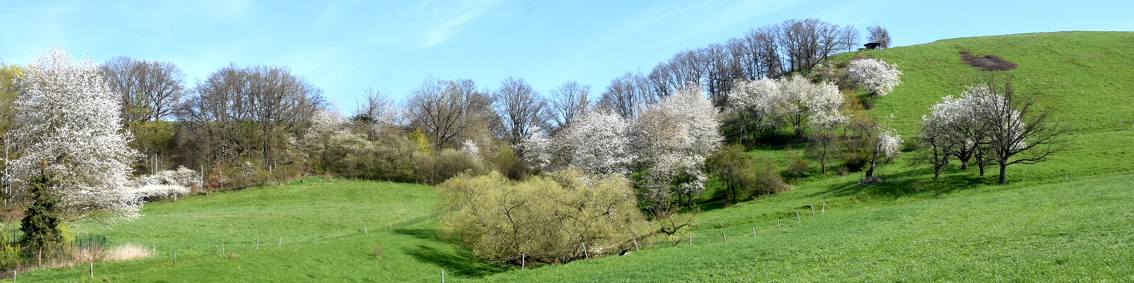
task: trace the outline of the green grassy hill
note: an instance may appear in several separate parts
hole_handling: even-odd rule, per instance
[[[795,182],[792,191],[734,205],[707,202],[692,230],[693,241],[614,256],[528,270],[505,270],[484,265],[452,243],[439,238],[436,221],[417,218],[431,213],[437,197],[433,187],[360,181],[309,182],[147,204],[141,219],[104,228],[89,224],[75,230],[107,235],[113,243],[134,243],[158,248],[157,254],[149,259],[95,264],[96,280],[149,282],[162,281],[192,282],[331,281],[438,282],[441,269],[447,270],[447,281],[589,282],[724,281],[1072,281],[1134,281],[1134,196],[1134,84],[1134,33],[1127,32],[1064,32],[953,39],[919,45],[842,54],[843,59],[862,54],[898,64],[905,82],[890,95],[877,100],[874,117],[895,116],[894,126],[906,139],[915,138],[920,119],[944,95],[957,95],[982,74],[961,62],[959,51],[997,55],[1020,65],[1011,73],[1017,93],[1040,100],[1039,106],[1056,109],[1055,122],[1073,127],[1071,149],[1044,163],[1009,167],[1010,185],[995,185],[996,175],[977,176],[975,168],[965,171],[951,166],[941,180],[933,180],[930,168],[908,166],[904,160],[878,168],[885,184],[855,185],[862,173],[815,175]],[[48,270],[21,275],[19,281],[89,281],[86,267]],[[782,161],[792,153],[769,149],[750,153]],[[221,241],[235,259],[220,254]],[[374,248],[382,247],[383,258],[375,260]],[[176,266],[171,262],[174,250],[179,254]]]
[[[920,45],[848,53],[842,56],[866,55],[897,64],[903,72],[903,83],[890,95],[879,99],[872,113],[874,117],[894,116],[893,125],[905,138],[915,137],[923,115],[928,114],[930,106],[941,101],[941,97],[948,95],[959,96],[965,86],[974,84],[988,74],[962,63],[958,51],[969,51],[977,55],[996,55],[1018,64],[1018,68],[1004,73],[1011,76],[1015,92],[1025,98],[1037,99],[1039,107],[1055,110],[1053,120],[1075,130],[1070,151],[1055,156],[1050,162],[1034,166],[1022,166],[1008,175],[1036,178],[1062,178],[1067,174],[1073,176],[1088,176],[1134,170],[1134,162],[1127,162],[1134,154],[1134,98],[1134,71],[1128,67],[1134,65],[1134,32],[1058,32],[951,39]]]

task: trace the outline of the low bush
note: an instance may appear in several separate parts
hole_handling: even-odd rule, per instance
[[[637,208],[634,192],[628,180],[618,176],[593,177],[574,169],[542,176],[531,177],[524,181],[513,181],[496,172],[478,176],[462,174],[443,183],[439,187],[441,218],[442,224],[447,235],[467,244],[482,259],[518,265],[525,254],[527,262],[563,263],[584,257],[584,244],[592,257],[600,251],[609,251],[635,238],[632,228],[646,221]]]

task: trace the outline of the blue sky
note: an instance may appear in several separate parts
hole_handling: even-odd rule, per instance
[[[854,25],[865,36],[865,27],[879,25],[889,29],[895,46],[919,44],[947,38],[1018,33],[1081,30],[1134,31],[1134,1],[907,1],[887,0],[865,1],[713,1],[309,1],[202,0],[198,1],[0,1],[0,60],[9,64],[28,64],[39,51],[57,44],[74,54],[89,55],[98,63],[120,55],[142,60],[172,62],[185,71],[187,88],[231,62],[240,67],[258,65],[286,66],[319,88],[345,113],[350,113],[364,88],[371,87],[399,100],[430,76],[441,79],[473,79],[480,88],[496,88],[509,76],[523,78],[543,94],[571,79],[590,86],[596,97],[615,78],[630,70],[646,72],[682,49],[696,48],[743,35],[749,29],[792,19],[816,18],[839,25]]]

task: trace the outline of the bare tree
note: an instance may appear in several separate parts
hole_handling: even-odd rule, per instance
[[[552,95],[550,108],[552,113],[551,115],[556,124],[556,129],[561,129],[565,128],[579,115],[585,112],[588,108],[590,103],[589,100],[590,86],[580,84],[574,81],[570,81],[565,83],[556,89],[551,91]]]
[[[182,135],[184,144],[189,144],[198,155],[198,161],[229,161],[239,157],[257,157],[270,166],[278,162],[277,152],[290,147],[290,140],[306,130],[307,124],[318,109],[326,106],[320,91],[302,79],[291,74],[287,68],[265,66],[242,68],[231,65],[210,75],[205,81],[199,82],[192,97],[182,105],[177,115],[180,121],[185,123],[186,133]]]
[[[413,91],[407,102],[405,109],[411,120],[411,125],[416,126],[426,133],[437,152],[444,146],[458,143],[478,127],[487,127],[492,115],[490,98],[482,92],[476,90],[475,83],[470,80],[446,81],[429,78],[425,80],[418,89]]]
[[[161,62],[138,61],[127,57],[116,57],[104,63],[100,69],[111,91],[119,95],[123,103],[122,116],[125,124],[129,125],[135,122],[155,121],[164,120],[173,116],[175,109],[183,98],[184,88],[181,83],[184,76],[181,70],[171,63]]]
[[[512,146],[517,148],[517,152],[522,156],[521,150],[516,146],[533,131],[545,125],[546,121],[547,102],[535,92],[531,86],[522,79],[510,77],[503,81],[501,88],[493,94],[493,104],[499,118],[496,125],[497,136],[508,142]]]
[[[393,126],[396,122],[398,114],[393,101],[381,92],[369,88],[364,89],[362,97],[350,119],[360,132],[366,133],[369,140],[375,140],[389,127]]]
[[[883,48],[887,48],[890,47],[891,39],[886,29],[880,26],[873,26],[867,28],[869,38],[869,42],[881,44],[879,45]]]
[[[621,77],[613,79],[611,83],[601,97],[598,103],[598,106],[612,111],[625,119],[629,119],[635,117],[644,109],[646,105],[651,104],[658,100],[654,97],[650,97],[647,89],[650,81],[639,73],[628,72]]]
[[[857,31],[851,26],[844,27],[822,21],[813,18],[802,20],[789,20],[779,25],[778,42],[786,55],[787,66],[790,67],[785,71],[809,70],[836,52],[853,49],[857,44],[856,39],[858,35]]]

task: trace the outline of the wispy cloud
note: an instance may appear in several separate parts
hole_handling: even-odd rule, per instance
[[[461,30],[471,22],[488,10],[491,6],[495,5],[498,1],[476,1],[462,5],[454,5],[452,10],[444,11],[449,13],[441,13],[441,18],[426,31],[419,48],[428,48],[445,42],[454,34]]]

